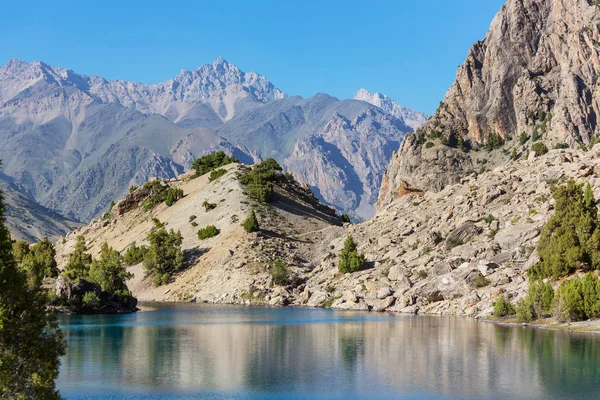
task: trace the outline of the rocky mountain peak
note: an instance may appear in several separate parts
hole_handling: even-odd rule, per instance
[[[361,87],[357,92],[354,97],[355,100],[361,100],[376,106],[404,122],[404,124],[410,127],[414,130],[423,125],[429,117],[425,114],[402,106],[397,103],[386,95],[379,93],[372,93]]]
[[[458,68],[456,79],[433,117],[412,136],[408,136],[400,151],[393,158],[388,169],[389,189],[380,195],[380,202],[386,203],[393,199],[394,182],[404,181],[424,189],[439,190],[473,171],[473,159],[476,155],[437,146],[438,142],[449,143],[464,142],[476,149],[499,136],[504,146],[522,146],[517,140],[523,133],[534,141],[543,141],[549,149],[557,144],[575,147],[589,144],[597,136],[597,117],[600,112],[600,93],[598,89],[600,70],[600,7],[587,0],[508,0],[493,20],[485,38],[472,46],[464,63]]]

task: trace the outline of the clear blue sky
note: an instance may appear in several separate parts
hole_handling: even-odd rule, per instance
[[[155,83],[174,77],[181,69],[194,69],[221,56],[246,71],[254,70],[266,76],[278,87],[289,94],[307,97],[322,91],[340,98],[350,98],[359,87],[386,93],[403,105],[432,113],[454,79],[457,66],[462,63],[471,44],[484,37],[492,19],[505,0],[361,0],[328,1],[302,0],[155,1],[121,0],[77,1],[55,0],[6,1],[0,14],[0,63],[5,64],[11,57],[30,61],[40,60],[85,74],[94,74],[109,78]]]

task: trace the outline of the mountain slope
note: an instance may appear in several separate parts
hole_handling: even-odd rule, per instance
[[[415,130],[423,125],[429,117],[425,114],[402,106],[397,103],[386,95],[378,93],[371,93],[362,87],[357,92],[354,97],[355,100],[361,100],[379,107],[388,113],[404,122],[404,124]]]
[[[573,147],[593,141],[597,132],[597,117],[600,110],[600,96],[598,76],[600,72],[600,33],[597,27],[600,20],[600,6],[586,0],[508,0],[494,19],[485,39],[473,45],[464,63],[459,67],[455,81],[448,91],[442,104],[428,123],[405,141],[400,152],[394,157],[386,178],[388,191],[382,193],[382,203],[388,203],[393,196],[393,191],[401,180],[413,185],[440,191],[446,184],[456,183],[460,178],[475,169],[474,160],[462,151],[447,150],[441,151],[424,149],[423,144],[430,138],[442,137],[451,142],[459,139],[477,149],[497,135],[505,142],[515,141],[522,133],[545,142],[549,148],[558,143],[565,143]]]

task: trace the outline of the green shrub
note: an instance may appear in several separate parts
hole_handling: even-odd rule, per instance
[[[290,273],[288,268],[285,264],[281,258],[276,258],[273,262],[270,267],[271,275],[273,279],[273,283],[276,285],[283,286],[289,283],[289,275]]]
[[[562,282],[556,294],[557,299],[554,311],[555,315],[559,321],[580,321],[600,317],[600,280],[595,276],[588,272],[584,277],[570,279]]]
[[[516,311],[512,304],[506,300],[502,293],[496,300],[494,304],[494,308],[493,315],[500,318],[505,316],[514,315]]]
[[[446,239],[446,247],[449,251],[450,250],[456,247],[460,246],[464,244],[464,241],[460,239],[450,236]]]
[[[93,282],[98,284],[106,292],[123,296],[130,296],[131,294],[127,287],[126,281],[133,276],[126,269],[123,260],[123,258],[119,252],[108,246],[106,242],[101,247],[99,258],[92,261],[89,273],[89,279]]]
[[[476,288],[480,288],[488,286],[490,283],[491,282],[487,279],[480,273],[478,273],[473,281],[472,285]]]
[[[16,241],[12,243],[12,250],[13,256],[15,260],[17,263],[21,263],[24,256],[30,253],[30,246],[28,242],[21,240],[20,241]]]
[[[344,213],[343,215],[342,213],[341,219],[342,217],[342,222],[347,223],[351,223],[351,220],[348,214]]]
[[[540,239],[537,246],[540,262],[530,269],[528,273],[531,278],[562,277],[582,267],[588,270],[597,269],[600,265],[600,229],[598,229],[598,212],[591,187],[587,184],[584,192],[581,185],[571,180],[564,186],[556,187],[553,191],[553,196],[555,200],[555,211],[542,230]]]
[[[489,134],[484,146],[487,151],[490,152],[495,149],[500,147],[503,145],[503,141],[501,137],[494,132],[489,133]]]
[[[68,279],[75,281],[87,278],[90,266],[92,262],[92,256],[86,252],[88,250],[86,245],[84,236],[80,235],[76,238],[77,240],[73,252],[69,256],[69,260],[65,266],[62,274]]]
[[[210,225],[203,228],[198,231],[198,238],[201,240],[217,236],[220,232],[214,225]]]
[[[84,294],[82,301],[84,305],[85,306],[91,308],[97,307],[100,303],[100,300],[94,291],[89,291]]]
[[[240,162],[232,156],[228,156],[225,152],[219,151],[214,153],[206,155],[200,158],[195,160],[192,164],[192,169],[196,170],[194,177],[198,177],[218,168],[232,163]]]
[[[115,205],[115,202],[113,201],[112,200],[109,206],[109,211],[107,212],[111,213]]]
[[[206,213],[207,212],[211,210],[216,208],[217,206],[217,204],[215,203],[209,203],[206,199],[202,204],[202,205],[205,209]]]
[[[427,278],[428,274],[426,270],[422,269],[419,269],[417,272],[417,274],[418,278],[423,279]]]
[[[485,222],[485,223],[489,225],[492,222],[497,219],[496,217],[491,214],[489,214],[489,215],[481,219]]]
[[[543,142],[535,142],[537,143],[533,143],[531,147],[531,151],[535,153],[538,156],[548,153],[548,150],[546,146]]]
[[[517,302],[516,309],[516,317],[518,322],[523,323],[529,323],[533,321],[533,313],[530,301],[526,298],[523,299],[521,299]]]
[[[163,202],[169,207],[182,198],[184,194],[183,190],[176,188],[172,188],[164,187],[157,181],[151,181],[146,184],[150,190],[150,196],[144,201],[143,205],[144,209],[149,210],[153,208],[157,205]],[[159,184],[153,183],[155,182]]]
[[[259,231],[260,230],[260,226],[256,217],[256,215],[254,209],[251,209],[250,213],[246,219],[242,224],[246,232],[250,233]]]
[[[519,137],[519,143],[520,145],[524,145],[529,139],[530,138],[527,134],[526,132],[522,132]]]
[[[138,189],[138,186],[132,185],[131,185],[129,189],[129,193],[132,193]]]
[[[358,253],[357,246],[352,237],[353,236],[348,236],[345,241],[344,246],[339,254],[339,261],[338,268],[340,272],[345,273],[351,273],[356,272],[362,270],[366,267],[366,260],[364,255]]]
[[[167,231],[164,224],[155,219],[155,229],[148,234],[147,240],[149,244],[148,250],[143,262],[144,269],[148,275],[153,275],[155,278],[155,284],[160,285],[166,281],[162,278],[165,274],[169,275],[182,269],[184,261],[183,252],[181,248],[183,238],[179,231],[175,232],[174,230]]]
[[[217,179],[222,176],[227,172],[225,169],[220,168],[211,171],[209,177],[209,181],[211,182]]]
[[[427,141],[425,144],[425,148],[430,148],[434,147],[434,143],[430,141]]]
[[[198,225],[199,224],[195,221],[193,221],[191,222],[190,223],[192,227],[197,227]]]
[[[123,261],[126,266],[131,266],[136,265],[144,261],[145,256],[148,252],[148,248],[143,245],[138,247],[135,240],[127,249],[123,257]]]
[[[557,149],[568,149],[569,147],[570,146],[566,143],[559,143],[555,144],[554,148]]]
[[[20,267],[27,276],[29,285],[31,289],[38,287],[42,284],[45,277],[58,277],[58,270],[55,258],[56,253],[53,246],[46,237],[36,244],[26,248],[21,243],[17,242],[13,243],[13,252],[16,253],[15,259],[20,258]]]
[[[266,203],[271,201],[274,191],[273,183],[281,179],[281,177],[285,178],[279,173],[282,169],[280,165],[274,159],[270,158],[256,165],[249,171],[239,177],[241,183],[246,186],[248,194],[259,201]]]

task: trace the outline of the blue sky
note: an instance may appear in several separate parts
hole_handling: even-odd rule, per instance
[[[307,97],[322,91],[340,98],[350,98],[359,87],[385,93],[403,105],[432,113],[455,77],[457,66],[462,63],[472,42],[483,38],[495,13],[499,10],[505,0],[410,0],[347,0],[343,1],[287,0],[271,1],[251,0],[205,1],[104,0],[100,1],[22,0],[6,2],[0,14],[0,63],[5,64],[11,57],[30,61],[40,60],[85,74],[94,74],[109,78],[155,83],[174,77],[181,69],[194,69],[221,56],[246,71],[254,70],[266,76],[278,87],[289,94]]]

